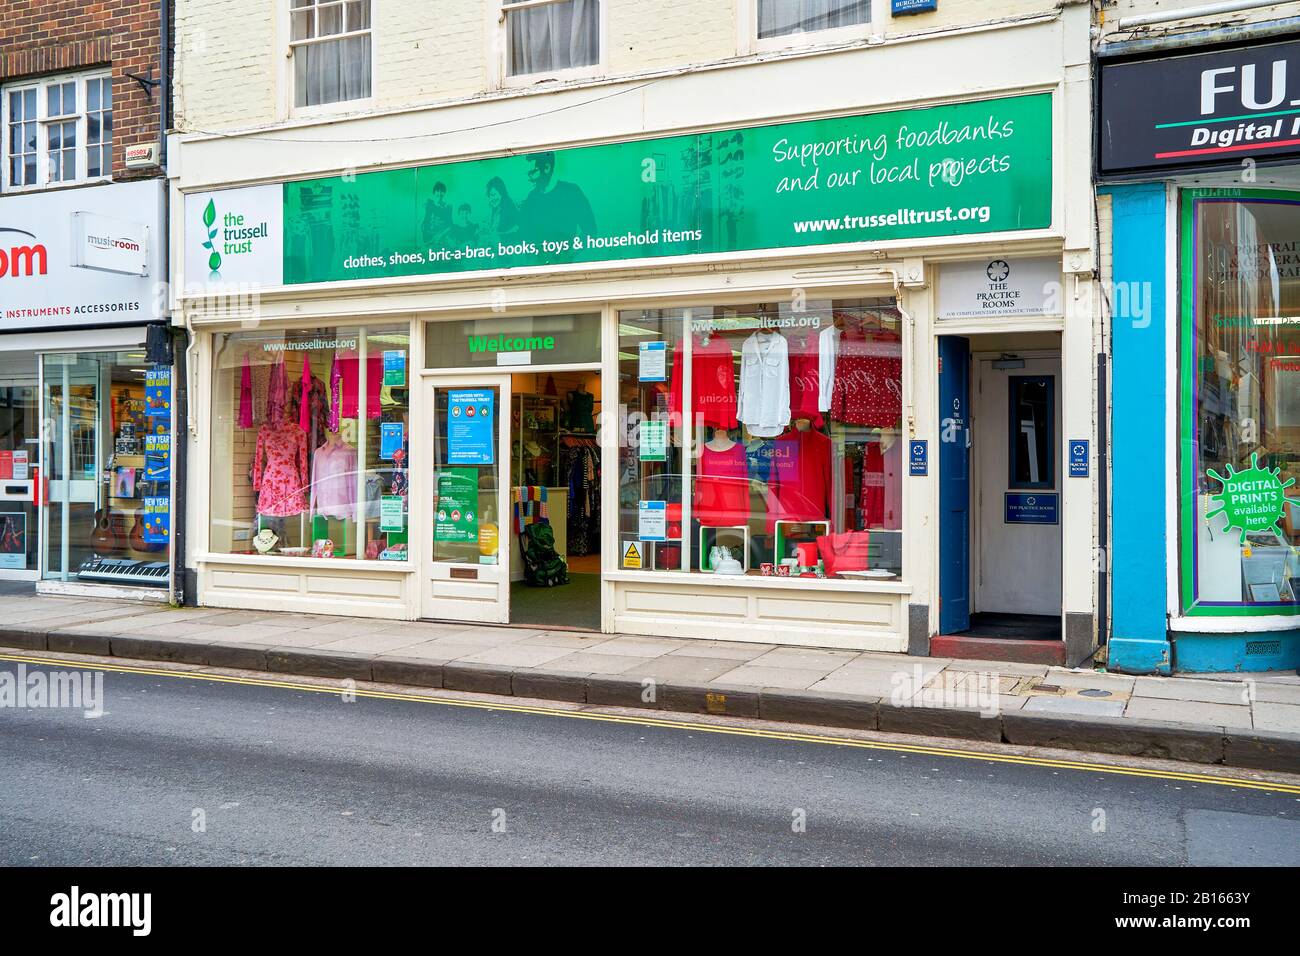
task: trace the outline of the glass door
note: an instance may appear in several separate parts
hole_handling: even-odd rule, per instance
[[[509,618],[509,562],[507,549],[509,512],[507,498],[509,466],[510,378],[506,376],[439,378],[427,386],[432,417],[432,473],[429,491],[432,506],[425,537],[428,542],[422,591],[421,614],[427,618],[506,624]]]
[[[31,366],[31,380],[24,382],[21,377],[11,382],[0,375],[0,579],[34,579],[37,575],[37,531],[35,499],[35,480],[39,450],[39,417],[34,362]]]

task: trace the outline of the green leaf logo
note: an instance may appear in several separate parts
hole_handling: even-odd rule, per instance
[[[214,200],[210,199],[204,210],[202,217],[206,229],[207,237],[206,241],[202,242],[202,247],[211,251],[208,261],[209,267],[212,272],[219,270],[223,260],[213,244],[219,230],[214,225],[217,216]]]

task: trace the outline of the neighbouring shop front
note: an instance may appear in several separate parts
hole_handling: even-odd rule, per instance
[[[166,601],[170,598],[173,506],[171,440],[174,422],[170,336],[162,309],[167,302],[162,276],[162,184],[154,180],[3,197],[3,228],[0,237],[0,578],[36,581],[38,590],[56,593],[88,593],[108,588],[112,593]]]
[[[1105,187],[1114,221],[1114,528],[1115,619],[1111,664],[1132,670],[1245,671],[1295,668],[1300,662],[1300,332],[1300,70],[1300,39],[1276,39],[1176,55],[1101,60],[1100,169],[1104,178],[1131,181]]]
[[[969,418],[938,407],[941,341],[967,341],[966,362],[1006,360],[996,421],[1003,459],[1021,455],[1023,478],[999,489],[1055,499],[1027,520],[1055,528],[1055,570],[1046,562],[1047,603],[1029,608],[1056,623],[1048,638],[1060,643],[1069,601],[1092,622],[1090,568],[1065,567],[1060,534],[1091,535],[1090,483],[1066,488],[1061,448],[1067,432],[1091,436],[1090,330],[1067,344],[1061,310],[1042,300],[1063,283],[1059,183],[1053,183],[1054,97],[1050,90],[958,103],[185,194],[183,198],[185,314],[198,334],[199,364],[193,527],[202,604],[593,629],[925,653],[939,622],[939,490],[941,447],[972,448]],[[1008,590],[1026,596],[1037,570],[1016,565]],[[1033,302],[987,308],[1010,288],[1031,290]],[[950,309],[974,301],[973,312],[938,315],[946,282]],[[970,488],[955,522],[970,521]],[[1010,368],[1023,368],[1026,381],[1006,384]]]

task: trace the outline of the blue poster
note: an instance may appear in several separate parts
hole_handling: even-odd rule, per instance
[[[150,434],[145,436],[144,474],[139,481],[170,483],[171,434],[166,424],[159,422],[151,426]]]
[[[401,450],[404,445],[404,424],[400,422],[381,423],[381,437],[379,457],[383,460],[393,460],[395,452]]]
[[[170,533],[170,502],[168,496],[145,496],[144,501],[144,524],[143,537],[145,542],[149,544],[168,544]]]
[[[447,465],[482,465],[494,463],[494,411],[495,391],[491,389],[469,389],[465,390],[449,390],[448,395],[447,434]]]
[[[1004,521],[1008,524],[1027,524],[1054,525],[1059,523],[1059,496],[1054,493],[1006,493]]]
[[[149,418],[171,418],[171,369],[168,365],[149,368],[146,372],[145,389],[145,411]]]

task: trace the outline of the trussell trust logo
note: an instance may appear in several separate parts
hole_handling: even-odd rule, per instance
[[[209,252],[208,265],[214,276],[219,273],[223,263],[229,258],[246,255],[254,252],[256,241],[269,237],[269,221],[249,222],[243,213],[229,211],[221,212],[213,199],[209,199],[202,213],[202,221],[206,238],[200,245]]]
[[[32,233],[21,229],[0,226],[0,278],[30,277],[34,275],[46,275],[48,270],[48,252],[45,245],[36,241],[37,237]],[[29,244],[18,237],[26,237],[32,240]]]

